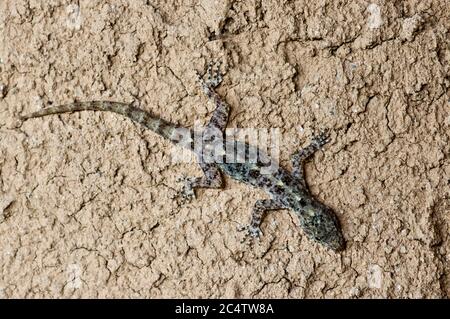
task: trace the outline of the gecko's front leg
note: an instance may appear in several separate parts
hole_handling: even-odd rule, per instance
[[[223,180],[220,171],[214,163],[198,163],[202,169],[204,176],[200,177],[188,177],[184,178],[184,185],[181,191],[181,196],[184,200],[189,201],[195,198],[195,188],[223,188]]]
[[[215,88],[221,84],[223,78],[220,69],[220,63],[212,64],[214,63],[209,63],[206,73],[208,78],[204,81],[204,76],[200,75],[197,71],[198,80],[201,88],[204,93],[215,105],[215,109],[206,127],[206,130],[210,129],[217,130],[222,133],[226,128],[230,112],[230,108],[226,102],[216,93]],[[215,70],[212,70],[214,66]]]
[[[307,186],[304,174],[304,164],[307,159],[313,155],[316,151],[321,149],[324,145],[330,141],[330,137],[329,132],[325,131],[313,137],[311,142],[309,145],[293,154],[291,158],[293,169],[292,175],[306,190]]]
[[[249,237],[256,238],[261,237],[262,233],[260,226],[262,222],[266,211],[271,210],[275,210],[284,208],[282,204],[276,199],[266,199],[262,200],[257,200],[255,204],[252,212],[251,219],[249,224],[238,227],[238,231],[245,231],[245,235]]]

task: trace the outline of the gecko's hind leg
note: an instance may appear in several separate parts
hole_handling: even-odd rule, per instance
[[[262,232],[260,226],[263,220],[266,211],[271,210],[275,210],[282,209],[283,205],[279,201],[275,199],[266,199],[262,200],[257,200],[255,204],[252,212],[250,224],[241,226],[238,227],[238,231],[245,231],[245,236],[244,240],[248,237],[257,238],[261,236]]]
[[[204,76],[200,75],[197,71],[198,80],[202,89],[205,94],[215,105],[215,109],[208,124],[207,125],[207,129],[220,130],[218,131],[223,132],[226,128],[229,116],[230,108],[215,91],[215,88],[221,83],[223,78],[220,69],[220,63],[215,64],[215,68],[211,62],[208,66],[206,73],[208,79],[204,80]]]
[[[302,186],[306,188],[306,181],[304,175],[304,164],[307,159],[313,155],[316,151],[321,149],[324,145],[330,141],[330,134],[326,131],[324,131],[313,137],[310,144],[304,148],[293,154],[291,158],[293,169],[292,175],[298,182],[302,184]]]
[[[205,176],[199,177],[188,177],[184,178],[184,185],[182,189],[180,194],[184,201],[189,201],[195,198],[195,189],[200,188],[222,188],[223,184],[223,180],[219,170],[216,165],[208,163],[200,163],[200,167],[201,167]]]

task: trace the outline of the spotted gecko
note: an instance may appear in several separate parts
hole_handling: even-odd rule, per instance
[[[47,115],[88,110],[114,112],[127,117],[133,121],[140,124],[176,144],[181,145],[193,151],[204,174],[202,177],[187,177],[181,192],[184,199],[191,199],[195,197],[195,188],[222,188],[223,182],[222,173],[234,179],[263,189],[269,194],[271,198],[257,200],[253,208],[249,225],[238,227],[239,231],[244,231],[249,238],[256,238],[262,235],[260,227],[264,216],[267,211],[282,209],[290,209],[298,216],[300,224],[307,237],[335,251],[342,251],[345,247],[345,243],[338,220],[332,210],[314,198],[308,189],[305,179],[303,167],[306,160],[330,140],[328,133],[323,132],[313,137],[310,144],[292,155],[293,171],[289,172],[278,165],[270,173],[266,171],[271,160],[268,154],[257,148],[246,143],[231,139],[223,139],[229,116],[230,108],[215,91],[216,87],[222,82],[222,75],[220,71],[220,64],[216,64],[215,70],[210,62],[206,72],[208,76],[197,74],[202,91],[215,105],[215,109],[206,127],[200,132],[175,125],[168,122],[130,104],[117,102],[102,101],[77,102],[70,104],[50,107],[21,117],[22,121]],[[197,136],[201,136],[201,147],[196,147],[194,142]],[[249,154],[256,150],[256,160],[250,160]],[[205,154],[215,153],[213,159]],[[236,153],[242,160],[236,161]]]

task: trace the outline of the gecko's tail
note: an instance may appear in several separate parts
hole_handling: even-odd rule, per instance
[[[180,135],[183,129],[157,117],[153,116],[149,113],[126,103],[105,101],[91,101],[87,102],[79,102],[46,108],[30,114],[19,117],[23,121],[32,118],[41,117],[54,114],[58,114],[89,110],[98,111],[107,111],[117,113],[129,118],[134,122],[138,123],[155,132],[163,137],[175,142],[180,142]]]

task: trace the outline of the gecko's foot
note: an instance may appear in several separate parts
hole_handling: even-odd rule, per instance
[[[241,232],[244,232],[244,238],[240,241],[243,242],[244,242],[248,240],[249,239],[255,239],[255,238],[259,239],[263,234],[260,228],[261,227],[257,227],[250,225],[242,225],[238,227],[237,230]]]
[[[319,149],[329,142],[330,142],[331,138],[330,139],[330,134],[328,130],[323,130],[325,131],[322,131],[318,134],[312,137],[312,143],[315,144],[317,149]]]
[[[211,89],[213,89],[219,86],[223,79],[223,76],[220,70],[221,62],[219,62],[221,61],[213,63],[213,62],[208,63],[208,66],[206,71],[202,76],[200,73],[196,72],[199,81],[202,88],[206,86],[207,87]],[[206,80],[204,79],[205,75],[208,76]]]
[[[184,184],[182,188],[178,193],[177,199],[178,198],[179,199],[181,204],[184,204],[190,202],[194,199],[196,198],[195,193],[195,191],[193,187],[193,182],[194,178],[190,177],[183,176],[177,179],[178,182],[183,182]]]

